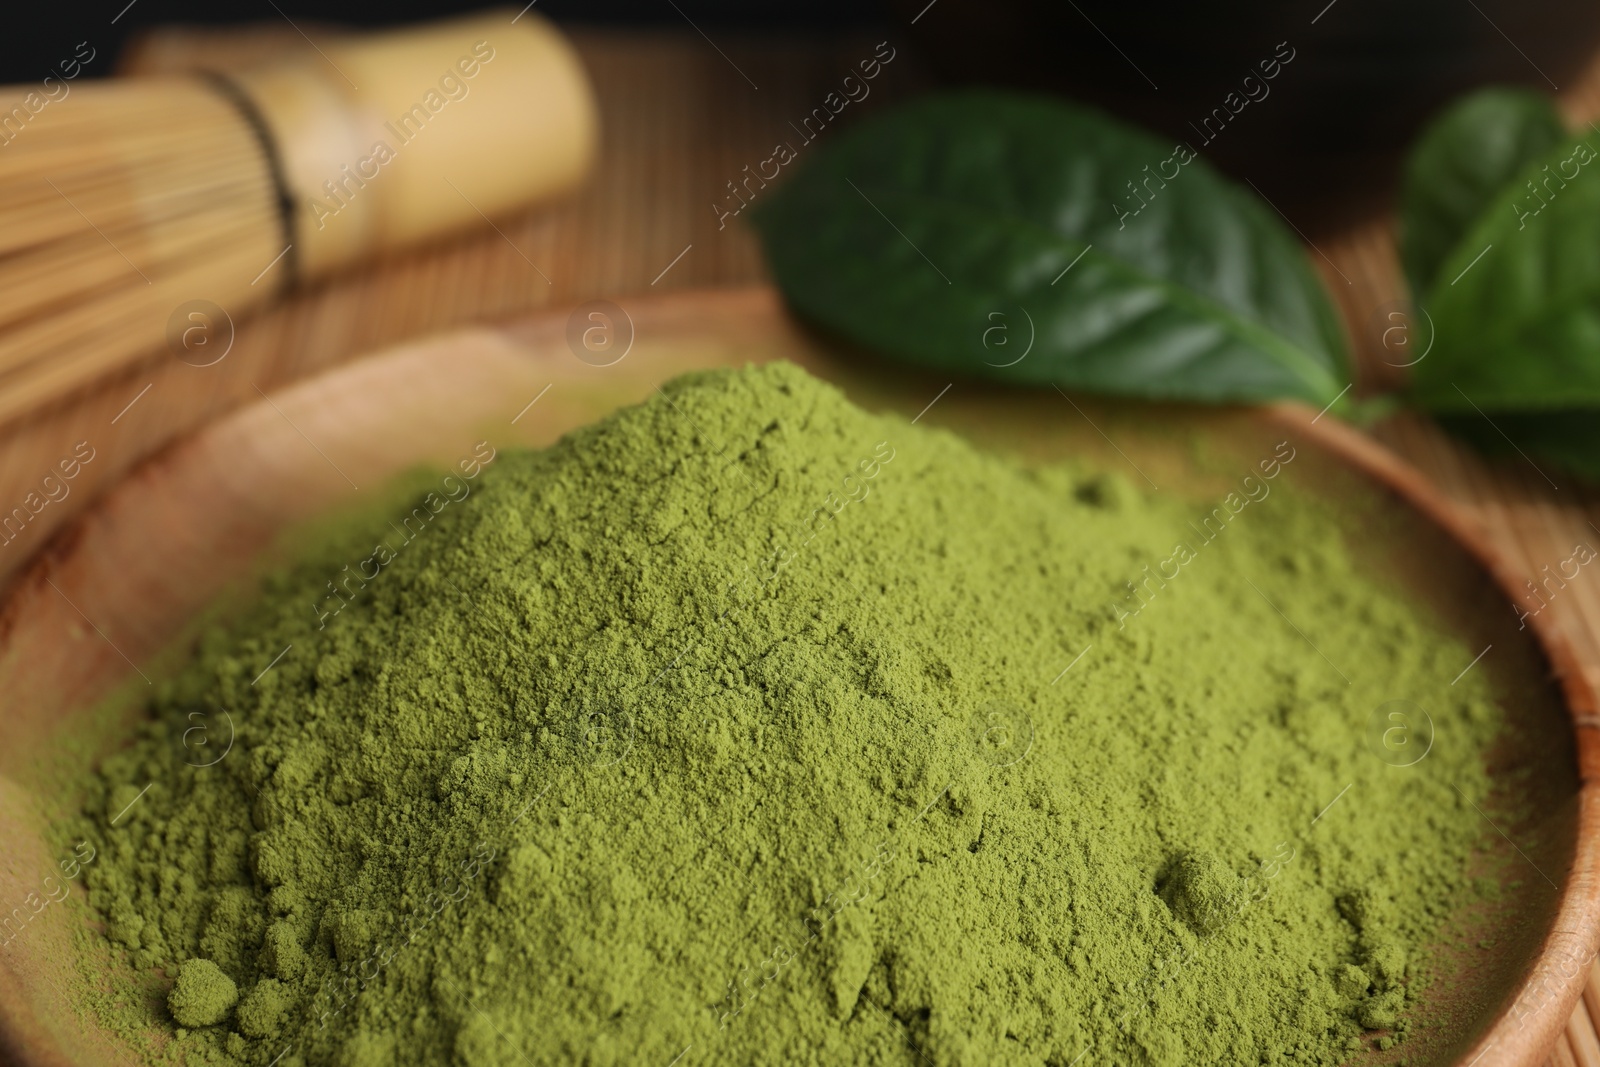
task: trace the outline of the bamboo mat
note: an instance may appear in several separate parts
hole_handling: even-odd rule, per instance
[[[742,40],[718,33],[715,45],[687,28],[681,33],[575,32],[596,85],[605,122],[600,165],[585,191],[554,208],[415,254],[393,258],[294,297],[247,321],[239,321],[229,356],[212,367],[194,368],[161,351],[136,370],[114,376],[60,406],[0,427],[0,511],[10,511],[79,440],[95,450],[66,500],[47,505],[19,539],[0,549],[0,577],[11,572],[78,508],[174,437],[285,383],[405,338],[604,295],[627,307],[627,294],[747,283],[765,278],[757,244],[738,220],[720,228],[715,210],[732,182],[791,136],[789,122],[810,113],[882,36]],[[1421,470],[1495,544],[1511,567],[1531,579],[1568,558],[1579,542],[1600,547],[1600,494],[1522,462],[1487,464],[1417,417],[1401,415],[1376,428],[1375,435]],[[1392,380],[1382,341],[1386,309],[1404,296],[1389,223],[1380,221],[1320,242],[1307,252],[1345,312],[1358,358],[1358,392]],[[279,25],[247,33],[167,32],[136,47],[123,64],[129,74],[201,65],[230,67],[269,48],[308,48],[305,39]],[[1548,606],[1595,683],[1600,685],[1600,581],[1585,569]],[[1600,1067],[1600,969],[1599,965],[1549,1064]],[[888,35],[899,51],[855,110],[868,110],[927,84],[899,33]],[[1599,62],[1564,98],[1575,118],[1600,116]]]

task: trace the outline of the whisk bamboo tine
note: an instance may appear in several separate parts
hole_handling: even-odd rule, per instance
[[[154,78],[76,85],[36,114],[17,114],[0,104],[0,420],[48,403],[130,363],[161,352],[170,314],[187,300],[206,298],[240,317],[282,288],[280,279],[313,279],[362,258],[434,237],[562,191],[578,181],[591,163],[596,141],[594,106],[583,70],[568,44],[533,13],[494,12],[409,30],[325,42],[322,55],[223,77]],[[287,244],[292,249],[268,283],[252,284]],[[23,99],[28,88],[0,89],[0,101]],[[449,192],[452,179],[470,200]]]

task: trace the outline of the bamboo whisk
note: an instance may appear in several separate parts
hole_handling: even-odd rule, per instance
[[[53,401],[115,369],[165,350],[171,314],[186,302],[208,299],[236,318],[289,286],[379,252],[423,241],[566,190],[580,181],[594,157],[596,112],[580,62],[555,29],[532,13],[495,12],[415,29],[325,43],[321,54],[232,76],[81,83],[40,109],[34,87],[0,88],[0,420]],[[32,91],[36,113],[22,103]]]

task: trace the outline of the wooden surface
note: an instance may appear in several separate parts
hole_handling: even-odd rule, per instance
[[[725,203],[727,183],[761,160],[883,36],[774,43],[719,37],[715,46],[687,27],[680,33],[576,35],[599,91],[604,125],[601,163],[588,189],[565,205],[416,254],[386,261],[294,298],[238,327],[228,358],[206,369],[187,366],[164,351],[69,403],[0,428],[0,513],[20,504],[76,442],[89,441],[96,457],[70,485],[71,496],[43,507],[21,536],[0,546],[0,574],[12,571],[70,514],[165,442],[258,394],[387,343],[456,325],[604,295],[626,308],[631,293],[744,282],[763,277],[758,248],[738,219],[719,229],[714,204]],[[1422,421],[1407,415],[1376,428],[1377,437],[1411,462],[1529,579],[1569,558],[1579,542],[1600,548],[1600,496],[1557,474],[1522,463],[1487,464]],[[1345,312],[1359,362],[1358,391],[1392,379],[1381,342],[1384,306],[1404,296],[1388,224],[1374,223],[1307,250]],[[1573,645],[1591,682],[1600,680],[1600,580],[1586,567],[1544,610]],[[148,63],[180,64],[202,55],[222,62],[260,46],[307,47],[302,39],[276,33],[225,47],[205,38],[175,39],[146,53]],[[1599,971],[1551,1062],[1600,1067],[1600,1048],[1588,1010],[1600,1015]],[[840,121],[923,86],[911,51],[896,33],[897,56],[872,84],[872,97],[841,115]],[[1574,117],[1600,115],[1600,70],[1563,94]]]

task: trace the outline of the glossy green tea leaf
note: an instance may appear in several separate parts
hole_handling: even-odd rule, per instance
[[[1426,130],[1408,157],[1403,176],[1399,211],[1401,258],[1414,295],[1421,299],[1432,288],[1440,268],[1499,195],[1514,183],[1521,185],[1522,174],[1566,137],[1561,118],[1549,96],[1523,89],[1491,88],[1474,93],[1453,105]]]
[[[1600,150],[1600,135],[1591,129],[1586,137],[1570,136],[1525,174],[1535,175],[1532,186],[1520,182],[1503,191],[1444,264],[1424,304],[1435,327],[1432,349],[1413,369],[1412,399],[1436,411],[1473,412],[1568,410],[1600,406]]]
[[[1269,206],[1217,175],[1188,145],[1163,142],[1085,108],[1043,98],[986,91],[930,96],[863,122],[826,145],[799,146],[801,169],[779,189],[758,191],[756,221],[776,280],[794,309],[825,327],[905,361],[1004,380],[1144,397],[1220,402],[1298,398],[1320,406],[1334,400],[1347,383],[1342,336],[1334,310],[1300,247]]]

